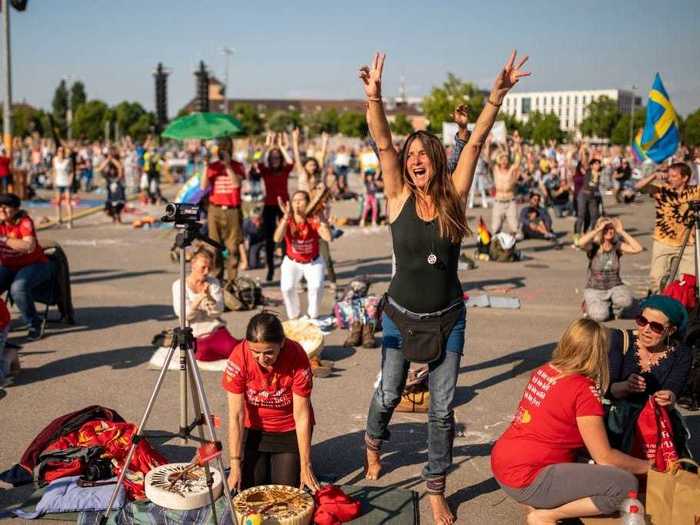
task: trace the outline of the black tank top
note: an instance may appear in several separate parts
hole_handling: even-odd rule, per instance
[[[396,264],[396,272],[391,282],[388,293],[391,298],[406,309],[418,313],[427,313],[439,311],[462,297],[462,287],[457,274],[458,261],[461,243],[454,243],[441,237],[437,220],[426,222],[417,216],[415,195],[411,194],[397,218],[390,225]],[[437,259],[434,265],[427,261],[432,253]]]

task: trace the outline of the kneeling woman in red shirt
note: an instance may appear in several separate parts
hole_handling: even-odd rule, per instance
[[[222,381],[223,387],[228,391],[229,421],[229,443],[231,469],[228,481],[232,490],[267,484],[279,484],[293,486],[303,485],[314,491],[319,488],[311,464],[311,440],[314,418],[310,398],[312,387],[312,374],[306,353],[298,343],[285,338],[281,321],[271,312],[261,312],[251,319],[246,330],[246,340],[236,346],[230,356]]]
[[[615,513],[629,491],[637,491],[637,480],[633,474],[644,474],[650,469],[650,463],[627,455],[610,447],[603,422],[603,409],[600,392],[607,391],[609,380],[607,338],[605,328],[592,320],[582,319],[573,322],[567,329],[554,352],[552,360],[534,372],[526,388],[512,424],[496,442],[492,451],[491,462],[494,476],[505,492],[518,502],[532,508],[527,521],[531,525],[553,525],[560,519]],[[577,451],[586,448],[596,464],[576,463]]]
[[[315,320],[318,316],[325,274],[325,263],[319,252],[319,237],[327,242],[331,242],[331,232],[323,212],[316,217],[307,217],[306,210],[310,201],[309,194],[304,191],[298,191],[292,195],[291,203],[279,200],[279,206],[284,214],[274,234],[274,240],[278,243],[285,239],[286,253],[281,266],[281,276],[280,285],[288,319],[294,319],[300,317],[300,308],[299,297],[296,288],[302,277],[306,279],[308,291],[308,317]]]

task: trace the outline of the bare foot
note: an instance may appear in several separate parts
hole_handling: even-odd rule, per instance
[[[527,515],[527,525],[557,525],[557,520],[550,517],[551,513],[546,510],[533,510]]]
[[[366,449],[365,468],[365,478],[369,480],[376,480],[380,477],[381,469],[380,453],[373,451],[369,449]]]
[[[452,513],[443,494],[429,494],[429,499],[433,515],[435,525],[452,525],[456,519]]]

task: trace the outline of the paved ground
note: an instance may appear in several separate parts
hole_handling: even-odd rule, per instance
[[[171,308],[170,287],[177,274],[177,266],[170,262],[168,250],[172,240],[172,230],[138,230],[109,224],[102,214],[80,221],[74,230],[47,230],[39,238],[59,241],[70,257],[77,322],[76,326],[51,325],[44,340],[23,345],[22,374],[0,402],[0,470],[15,462],[34,435],[52,418],[92,403],[114,408],[127,419],[138,422],[157,374],[146,366],[151,354],[150,340],[156,332],[176,324]],[[518,523],[521,515],[515,505],[499,490],[489,471],[489,446],[505,428],[515,408],[530,370],[546,360],[567,323],[579,315],[586,262],[583,254],[568,247],[554,252],[547,243],[531,241],[522,244],[528,259],[514,264],[481,263],[477,269],[460,273],[465,289],[476,294],[488,291],[520,297],[523,307],[518,311],[475,309],[469,311],[468,339],[458,384],[456,415],[461,428],[454,447],[455,469],[448,479],[449,502],[458,513],[459,523]],[[313,403],[318,423],[314,435],[313,458],[317,474],[324,479],[361,484],[362,437],[369,400],[379,364],[379,350],[342,348],[345,332],[336,331],[327,337],[324,358],[335,361],[338,369],[331,377],[314,381]],[[364,230],[350,228],[332,247],[341,283],[364,273],[373,276],[373,292],[385,291],[391,274],[390,242],[387,229]],[[422,489],[418,475],[426,459],[426,415],[396,415],[391,426],[394,440],[388,450],[381,486]],[[149,424],[150,429],[175,430],[178,423],[178,374],[169,374]],[[654,209],[648,202],[623,208],[610,206],[608,212],[619,214],[628,228],[649,248]],[[645,289],[649,251],[623,261],[624,276],[639,294]],[[204,372],[206,388],[214,412],[225,416],[225,393],[219,386],[220,374]],[[229,313],[225,316],[234,335],[242,336],[249,313]],[[190,457],[193,450],[174,441],[163,445],[164,453],[174,459]],[[0,491],[0,508],[20,500],[27,491]],[[570,232],[572,219],[555,221],[557,230]],[[421,501],[423,523],[430,523],[427,501]],[[700,432],[700,415],[689,416],[690,425]],[[328,312],[332,304],[331,293],[325,293],[324,308]],[[348,203],[337,209],[340,214],[355,209]],[[280,297],[275,287],[265,290],[270,297]],[[262,270],[250,274],[263,278]],[[12,335],[20,341],[21,331]]]

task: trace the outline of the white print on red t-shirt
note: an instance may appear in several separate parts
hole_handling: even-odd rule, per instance
[[[249,386],[246,390],[246,400],[250,405],[265,408],[278,409],[287,407],[292,404],[292,393],[290,387],[283,387],[271,392],[270,391]]]
[[[234,378],[240,375],[241,371],[240,367],[235,363],[228,359],[224,374],[224,378],[227,382],[231,382]]]
[[[555,384],[556,380],[550,376],[542,369],[539,369],[531,378],[528,384],[523,398],[536,407],[540,407],[552,385]]]

